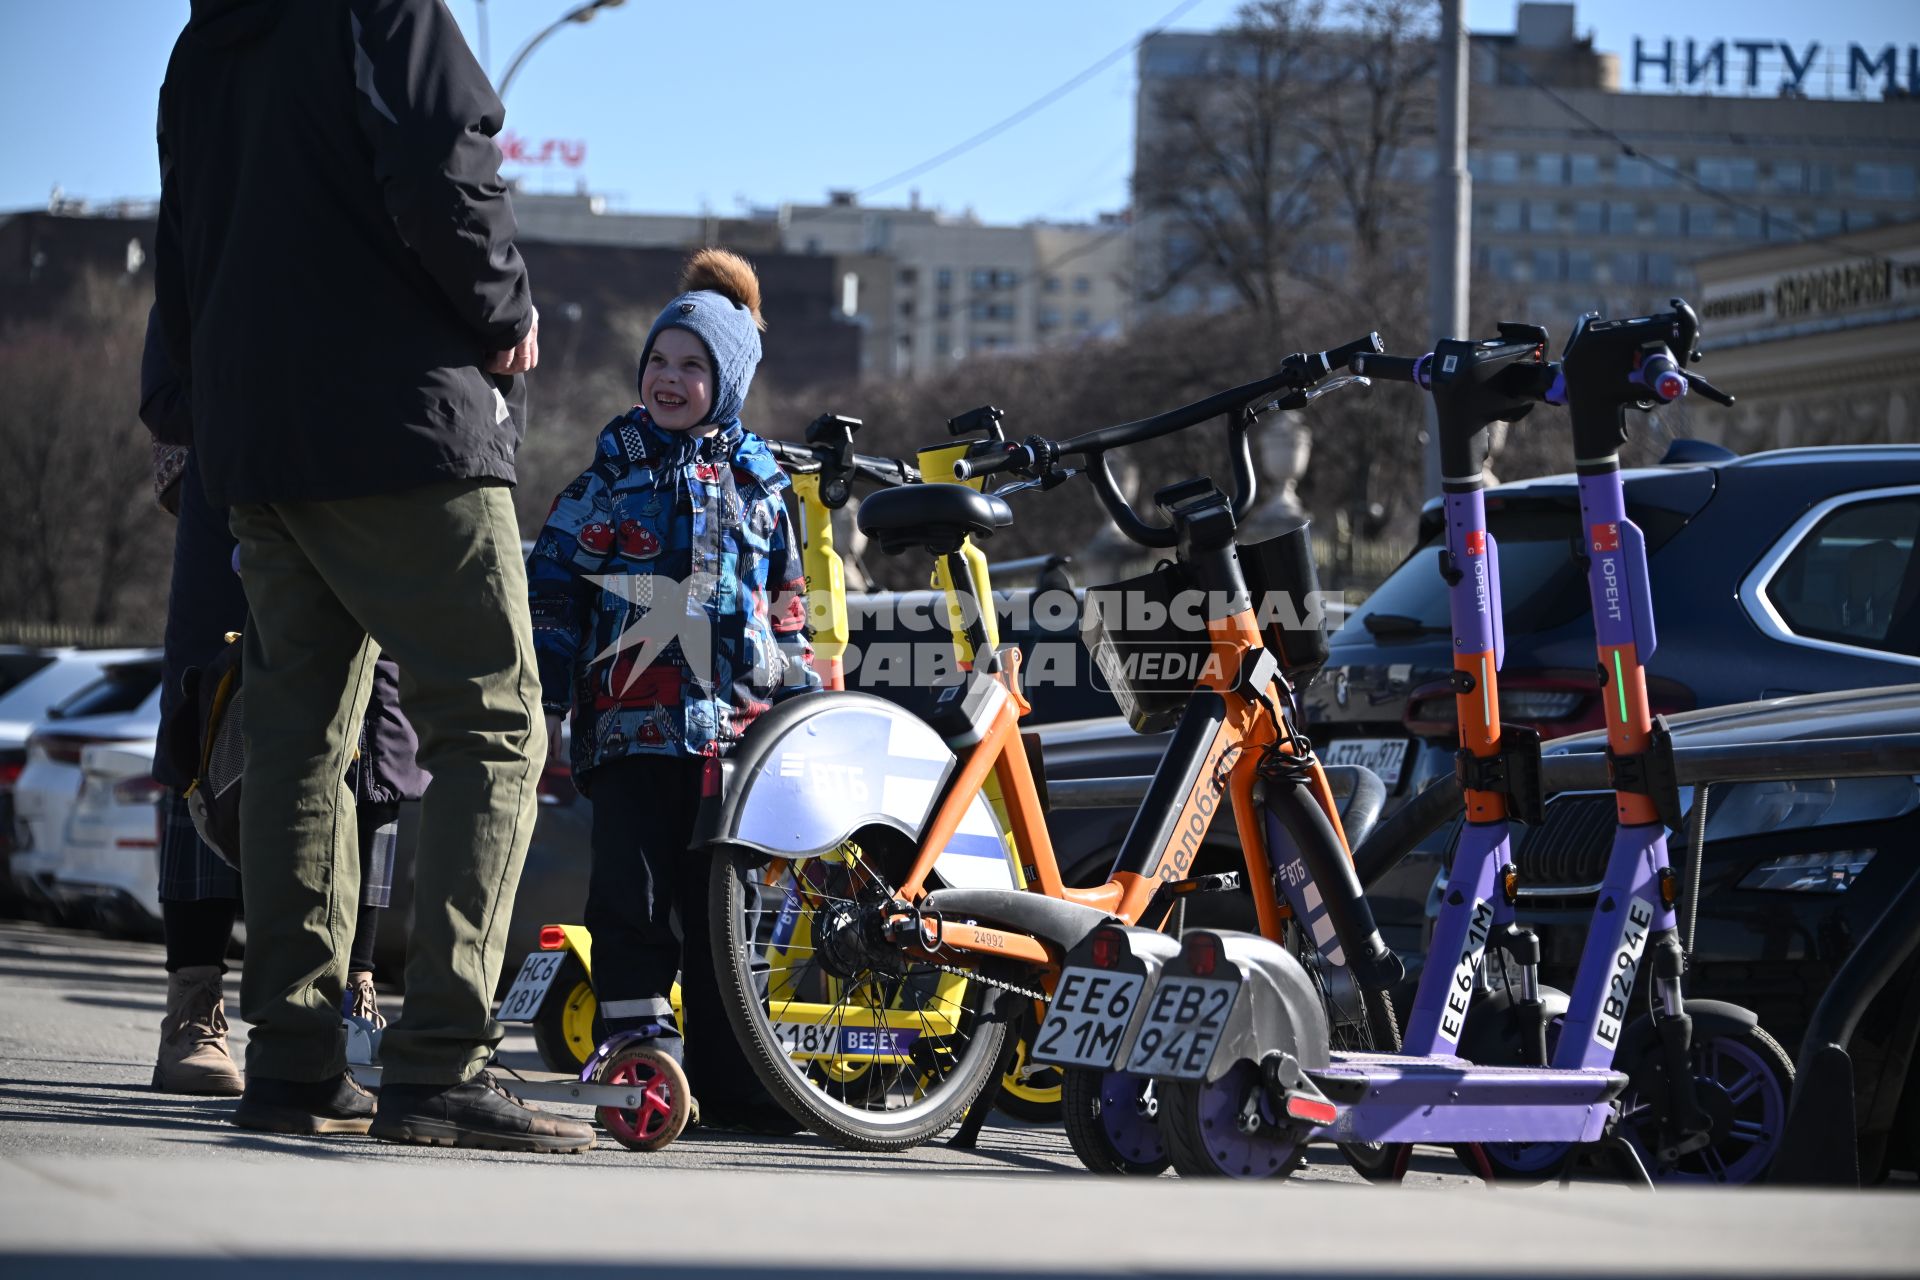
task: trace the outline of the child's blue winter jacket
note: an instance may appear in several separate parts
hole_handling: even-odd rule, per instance
[[[637,406],[602,430],[593,464],[560,494],[530,554],[529,581],[534,637],[546,707],[573,711],[573,774],[584,790],[593,767],[623,756],[640,754],[723,755],[780,691],[814,686],[800,549],[780,495],[789,483],[763,442],[734,421],[706,439],[662,430]]]

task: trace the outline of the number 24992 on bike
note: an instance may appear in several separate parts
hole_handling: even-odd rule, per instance
[[[1047,1014],[1035,1040],[1033,1058],[1049,1065],[1110,1069],[1120,1054],[1124,1037],[1145,982],[1144,975],[1110,970],[1068,968],[1063,972]]]

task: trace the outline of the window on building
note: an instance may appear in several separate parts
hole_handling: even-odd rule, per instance
[[[1720,234],[1720,207],[1711,205],[1689,205],[1686,211],[1686,235],[1690,238],[1711,238]]]
[[[1504,282],[1513,281],[1517,275],[1514,251],[1506,246],[1494,245],[1486,247],[1483,263],[1484,269],[1493,279]]]
[[[1767,239],[1775,241],[1794,239],[1800,235],[1800,215],[1794,211],[1781,208],[1772,208],[1767,211]]]
[[[936,273],[936,287],[941,290],[946,290],[951,288],[953,281],[953,272],[951,268],[941,266]]]
[[[1540,153],[1533,157],[1533,179],[1537,184],[1559,186],[1565,182],[1566,155],[1559,153]]]
[[[1822,207],[1814,211],[1812,229],[1817,235],[1828,235],[1837,233],[1845,229],[1845,217],[1841,210],[1826,207]]]
[[[1795,160],[1775,160],[1770,167],[1768,189],[1772,191],[1798,193],[1806,189],[1808,166],[1803,162]]]
[[[1611,282],[1617,284],[1636,283],[1640,278],[1640,254],[1632,252],[1613,252],[1608,257],[1608,275]]]
[[[1565,277],[1568,282],[1579,284],[1591,284],[1595,278],[1595,262],[1593,252],[1584,249],[1570,248],[1565,252]]]
[[[1678,237],[1685,234],[1685,206],[1671,204],[1661,204],[1654,208],[1654,229],[1657,235],[1669,237]]]
[[[1757,240],[1764,237],[1764,215],[1760,209],[1742,207],[1731,211],[1731,234],[1736,238],[1744,240]]]
[[[1080,295],[1085,295],[1091,291],[1092,283],[1090,277],[1083,275],[1076,275],[1073,280],[1073,293]]]
[[[918,273],[915,268],[901,268],[897,274],[897,283],[903,289],[910,289],[917,285]]]
[[[1559,282],[1563,277],[1562,270],[1561,251],[1553,249],[1536,249],[1531,252],[1531,279],[1535,282]]]
[[[1503,185],[1513,185],[1521,180],[1521,157],[1514,152],[1500,151],[1486,154],[1484,158],[1485,180],[1491,183]]]
[[[1920,655],[1915,604],[1903,594],[1920,528],[1920,496],[1902,496],[1843,506],[1819,522],[1791,553],[1764,590],[1786,625],[1797,635],[1913,656]]]
[[[1869,229],[1877,225],[1883,220],[1880,214],[1870,211],[1856,211],[1846,212],[1846,229],[1850,231],[1856,231]]]
[[[936,319],[943,320],[949,319],[952,313],[952,303],[944,298],[937,301],[935,307],[935,313]]]
[[[1653,171],[1645,159],[1637,156],[1622,156],[1616,160],[1614,168],[1614,186],[1624,188],[1646,188],[1652,186]]]
[[[1626,202],[1609,202],[1606,208],[1606,228],[1609,234],[1618,235],[1632,235],[1638,231],[1638,205]]]
[[[898,304],[898,311],[900,316],[905,319],[912,319],[916,311],[914,298],[902,298]]]
[[[1075,330],[1085,330],[1091,327],[1092,323],[1091,311],[1083,307],[1073,311],[1072,322]]]
[[[1664,286],[1673,284],[1677,277],[1674,254],[1667,252],[1648,252],[1644,259],[1644,280],[1650,284]]]
[[[1036,323],[1037,328],[1043,332],[1054,330],[1061,326],[1061,314],[1058,308],[1043,305],[1037,312]]]
[[[1574,205],[1574,228],[1576,232],[1584,234],[1599,234],[1606,230],[1606,207],[1604,203],[1596,201],[1581,201]]]
[[[1753,159],[1741,157],[1700,157],[1696,163],[1696,176],[1701,183],[1712,189],[1731,191],[1754,191],[1758,185],[1758,163]]]
[[[969,284],[971,289],[977,292],[982,292],[992,289],[994,282],[994,273],[991,269],[975,268],[969,274]]]
[[[1568,157],[1567,179],[1570,184],[1576,186],[1594,186],[1600,183],[1600,157],[1590,154],[1574,154]]]
[[[1675,173],[1686,172],[1686,165],[1673,156],[1656,156],[1648,158],[1649,185],[1656,189],[1675,187],[1679,180]]]
[[[994,272],[994,287],[1005,290],[1011,290],[1017,288],[1019,283],[1019,273],[1012,270],[1002,270]]]
[[[1916,194],[1916,178],[1914,166],[1904,164],[1863,162],[1853,165],[1853,194],[1863,197],[1910,199]]]
[[[952,340],[950,332],[946,330],[936,330],[934,337],[934,350],[937,355],[943,358],[950,358],[954,354]]]
[[[1496,231],[1515,232],[1524,230],[1526,226],[1525,203],[1519,200],[1500,200],[1493,205],[1493,227]]]
[[[1062,288],[1062,282],[1060,278],[1049,274],[1043,281],[1043,292],[1050,294],[1055,294],[1060,292]]]

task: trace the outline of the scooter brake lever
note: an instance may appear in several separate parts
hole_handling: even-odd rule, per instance
[[[1720,390],[1701,376],[1690,371],[1684,371],[1683,375],[1686,379],[1691,389],[1724,406],[1732,406],[1735,402],[1735,397]]]

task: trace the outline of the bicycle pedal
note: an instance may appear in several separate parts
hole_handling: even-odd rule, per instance
[[[1225,872],[1192,877],[1183,880],[1168,882],[1163,890],[1177,897],[1190,895],[1234,891],[1241,887],[1241,876],[1239,872]]]

